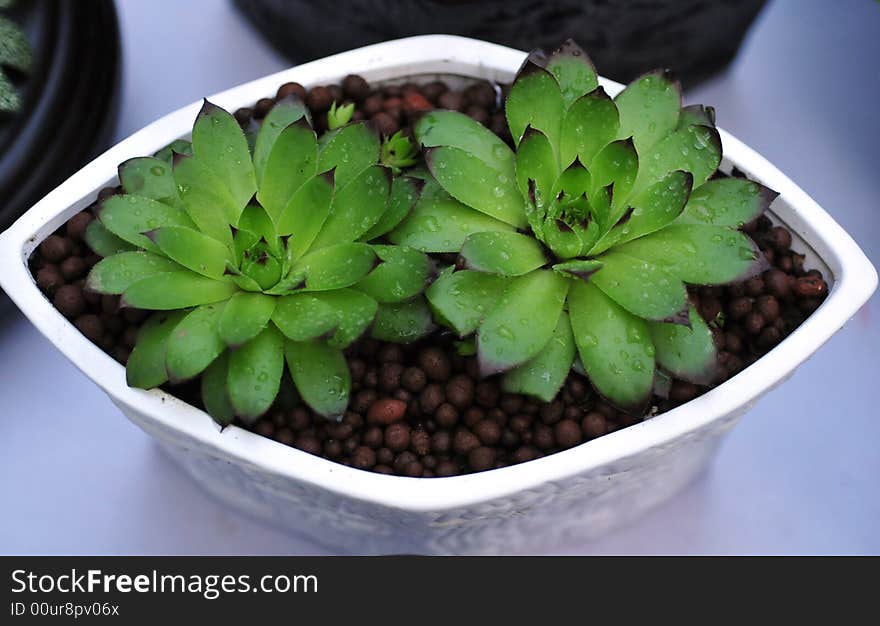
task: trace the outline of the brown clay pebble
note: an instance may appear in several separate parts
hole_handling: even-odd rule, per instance
[[[92,342],[96,342],[100,341],[105,331],[104,324],[98,315],[90,314],[85,314],[76,318],[74,322],[75,327],[87,338]]]
[[[732,320],[738,320],[746,316],[752,309],[752,299],[745,297],[737,297],[729,302],[727,310],[729,315]]]
[[[437,104],[439,108],[459,111],[463,110],[465,101],[461,93],[456,91],[447,91],[440,95],[437,100]]]
[[[382,96],[374,93],[365,99],[362,104],[362,110],[367,117],[372,117],[383,110],[383,104],[384,100]]]
[[[605,416],[597,411],[591,411],[585,415],[581,423],[581,428],[585,436],[590,439],[602,436],[606,433],[607,426]]]
[[[797,279],[794,286],[794,292],[798,297],[807,298],[824,297],[827,292],[827,285],[823,279],[814,275],[807,275]]]
[[[426,386],[419,397],[419,403],[422,410],[425,414],[433,414],[436,409],[445,401],[445,396],[442,388],[439,384],[433,383]]]
[[[386,398],[378,400],[371,405],[367,414],[367,421],[372,424],[387,425],[400,421],[404,417],[407,407],[406,403],[396,399]]]
[[[460,409],[464,409],[470,406],[473,401],[475,389],[474,381],[469,377],[464,375],[457,375],[450,380],[446,387],[446,396],[450,403]]]
[[[60,271],[62,275],[66,280],[71,281],[78,279],[85,275],[88,270],[85,260],[81,257],[75,256],[71,256],[60,263],[59,267]]]
[[[562,402],[558,400],[556,400],[548,404],[543,405],[540,410],[540,415],[542,422],[548,425],[552,425],[559,421],[562,417],[564,409]]]
[[[451,368],[451,364],[449,359],[444,350],[438,347],[427,347],[420,351],[418,357],[418,361],[420,366],[428,378],[435,381],[445,381],[449,379]]]
[[[455,434],[453,438],[453,448],[457,454],[466,455],[470,453],[470,451],[480,446],[480,440],[471,432],[464,429],[460,429]]]
[[[782,299],[787,299],[791,292],[792,284],[793,281],[792,277],[779,269],[774,268],[765,272],[764,277],[766,286],[769,292],[776,297]]]
[[[40,253],[45,260],[54,263],[59,263],[69,256],[72,250],[72,244],[70,240],[56,235],[50,235],[40,244],[39,249]]]
[[[57,265],[52,264],[42,268],[37,272],[36,279],[37,284],[43,292],[52,295],[65,283],[64,279]]]
[[[377,426],[369,426],[364,432],[362,436],[362,442],[364,445],[374,449],[380,447],[384,440],[384,435],[382,429]]]
[[[479,422],[473,427],[473,432],[483,445],[490,446],[496,445],[501,441],[502,428],[496,421],[490,420],[484,420]]]
[[[387,392],[391,392],[399,388],[401,381],[401,377],[404,367],[399,363],[384,363],[381,368],[379,374],[379,388]]]
[[[410,392],[418,393],[424,389],[427,381],[427,377],[422,369],[417,367],[408,367],[402,372],[401,379],[401,385]]]
[[[761,314],[761,315],[767,323],[772,323],[779,317],[780,311],[780,307],[778,302],[774,296],[770,295],[766,295],[758,298],[755,304],[757,312]]]
[[[760,313],[753,311],[746,316],[743,321],[743,325],[747,333],[753,335],[757,335],[765,325],[765,319]]]
[[[391,136],[399,130],[399,123],[390,113],[383,111],[372,116],[371,120],[374,126],[379,133],[384,136]]]
[[[419,429],[411,431],[410,440],[410,449],[416,454],[423,457],[429,453],[431,449],[431,436],[424,430]]]
[[[745,285],[745,289],[747,294],[753,297],[757,297],[763,293],[764,285],[762,278],[759,276],[754,276],[746,281]]]
[[[404,423],[394,423],[387,427],[384,434],[384,442],[386,447],[395,452],[401,452],[409,447],[411,438],[410,427]]]
[[[476,387],[475,395],[477,403],[481,406],[488,408],[494,407],[498,401],[500,394],[500,390],[495,382],[486,380],[487,381],[481,381]]]
[[[276,98],[279,100],[290,96],[294,96],[305,102],[307,94],[306,89],[301,84],[294,82],[288,82],[279,87],[276,93]]]
[[[309,91],[305,101],[311,112],[320,113],[326,112],[334,101],[332,92],[327,86],[316,86]]]
[[[83,211],[73,216],[66,224],[66,232],[69,237],[76,240],[80,240],[84,237],[86,229],[93,219],[93,217],[88,211]]]
[[[496,100],[496,90],[488,83],[483,81],[473,84],[466,88],[464,94],[470,103],[485,109],[491,110],[495,108]]]
[[[434,412],[434,420],[439,427],[447,429],[451,429],[457,422],[459,418],[458,410],[451,403],[444,403],[439,405]]]
[[[63,285],[57,289],[53,301],[55,308],[67,318],[72,319],[77,317],[85,311],[86,304],[81,287],[73,285]]]
[[[699,394],[699,390],[696,385],[685,381],[675,380],[670,387],[669,396],[671,400],[678,402],[686,402],[694,398]]]
[[[312,435],[304,434],[297,437],[294,443],[295,447],[310,454],[319,455],[322,448],[321,444],[318,438]]]
[[[434,453],[439,454],[446,454],[452,447],[452,437],[449,432],[444,430],[445,431],[438,431],[431,436],[431,448]]]
[[[393,469],[386,465],[377,465],[372,468],[372,471],[380,474],[391,475],[395,473]]]
[[[495,463],[496,455],[495,451],[491,448],[483,446],[472,449],[468,454],[468,462],[472,470],[477,472],[489,470],[493,468]]]
[[[779,251],[786,251],[791,247],[792,240],[790,232],[784,227],[777,226],[772,228],[770,232],[770,239],[774,248]]]
[[[254,108],[254,117],[258,119],[264,118],[269,112],[274,107],[275,103],[274,99],[270,98],[263,98],[258,100]]]
[[[554,436],[557,443],[563,449],[573,447],[581,443],[582,436],[581,429],[577,422],[568,418],[557,423],[554,427]]]
[[[363,100],[370,92],[370,87],[367,81],[362,77],[358,75],[348,75],[343,79],[342,84],[343,93],[349,98],[356,101]]]
[[[359,469],[371,469],[376,463],[376,455],[373,449],[365,446],[358,446],[351,455],[352,466]]]

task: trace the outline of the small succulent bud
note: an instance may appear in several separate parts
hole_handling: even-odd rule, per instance
[[[343,126],[349,123],[353,115],[355,108],[355,104],[351,103],[337,107],[335,100],[331,105],[327,115],[328,130],[334,130]]]
[[[386,137],[382,144],[380,158],[380,162],[391,169],[394,174],[399,174],[402,169],[413,166],[417,163],[418,150],[412,140],[407,136],[402,134],[400,130],[390,137]]]

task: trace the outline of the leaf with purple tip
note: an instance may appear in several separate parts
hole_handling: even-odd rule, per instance
[[[262,187],[264,172],[275,145],[280,136],[287,127],[301,120],[308,126],[311,126],[309,110],[299,98],[292,96],[279,100],[272,108],[264,118],[256,138],[253,151],[253,162],[257,182]]]
[[[764,212],[779,194],[756,182],[739,178],[721,178],[708,181],[693,191],[683,212],[675,222],[682,223],[738,227],[753,220]]]
[[[314,178],[304,184],[293,196],[276,221],[277,233],[282,236],[290,235],[287,241],[287,247],[292,259],[296,260],[308,250],[329,216],[334,189],[333,173],[325,173]]]
[[[676,129],[681,105],[681,89],[678,81],[674,80],[668,72],[657,70],[638,77],[616,96],[615,100],[620,116],[620,125],[617,136],[622,139],[632,137],[636,148],[643,157],[647,150]]]
[[[391,188],[391,172],[386,168],[375,164],[365,169],[344,186],[336,188],[331,204],[330,213],[312,244],[311,249],[315,250],[326,246],[355,241],[379,221],[385,211]]]
[[[315,133],[303,119],[284,128],[277,137],[266,160],[257,197],[260,203],[273,220],[277,222],[279,217],[297,190],[317,174],[318,144]]]
[[[604,193],[606,188],[613,184],[612,206],[616,215],[622,214],[627,206],[627,200],[640,172],[641,160],[631,140],[625,139],[611,142],[600,151],[593,160],[590,167],[591,181],[591,189],[590,200],[594,205],[597,194]]]
[[[619,125],[618,112],[614,103],[601,87],[575,100],[567,111],[563,120],[560,141],[560,152],[559,159],[562,166],[566,167],[578,157],[582,164],[590,165],[598,152],[616,138]]]
[[[556,78],[566,106],[570,105],[583,95],[595,90],[598,85],[598,80],[596,69],[588,55],[573,40],[568,39],[548,57],[545,68]]]
[[[202,401],[208,414],[218,423],[222,425],[229,425],[235,417],[235,410],[230,401],[226,386],[228,375],[228,365],[229,355],[228,351],[223,353],[211,363],[202,375],[200,381],[200,385]]]
[[[708,126],[694,125],[672,132],[648,150],[640,154],[640,165],[637,179],[634,188],[635,192],[645,189],[664,177],[670,172],[677,170],[689,172],[694,176],[694,189],[703,184],[716,171],[721,160],[722,148],[719,134],[717,130]]]
[[[552,269],[568,277],[588,281],[593,274],[602,268],[602,262],[594,259],[574,259],[553,265]]]
[[[378,134],[365,123],[360,122],[346,125],[335,131],[327,133],[322,136],[319,151],[318,172],[324,172],[335,168],[335,179],[338,187],[343,187],[369,167],[374,165],[378,162],[380,151],[380,143]]]
[[[515,166],[516,179],[521,195],[528,196],[530,187],[529,180],[534,181],[535,197],[536,204],[541,205],[549,200],[553,185],[559,175],[559,169],[553,148],[545,135],[539,130],[527,128],[517,150]]]
[[[509,127],[514,143],[518,145],[527,127],[531,126],[541,131],[550,141],[552,146],[558,146],[566,104],[558,80],[547,70],[536,65],[527,63],[518,75],[512,85],[506,101],[505,110]]]

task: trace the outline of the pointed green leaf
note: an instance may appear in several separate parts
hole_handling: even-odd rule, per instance
[[[514,154],[505,142],[490,130],[463,113],[441,110],[428,112],[417,123],[414,128],[415,138],[426,148],[448,147],[469,154],[499,175],[505,175],[512,180],[514,173]],[[524,132],[525,124],[520,132]]]
[[[193,149],[197,159],[209,169],[234,199],[237,207],[243,207],[250,201],[257,189],[255,174],[247,142],[240,126],[233,116],[226,111],[205,100],[193,127],[192,137]]]
[[[176,205],[179,201],[176,185],[170,164],[154,157],[136,157],[123,162],[118,169],[118,173],[121,184],[126,193],[147,197],[171,205]]]
[[[590,196],[591,203],[595,203],[596,195],[603,192],[606,187],[613,185],[612,203],[615,209],[613,213],[619,217],[628,205],[626,202],[639,174],[641,161],[631,140],[626,139],[612,142],[603,148],[594,158],[590,168],[592,192]]]
[[[640,317],[659,321],[679,316],[686,307],[687,297],[684,286],[679,278],[651,262],[624,254],[615,250],[598,257],[604,266],[592,276],[590,282],[601,290],[614,301],[635,315]]]
[[[516,179],[521,195],[528,196],[530,187],[529,180],[534,181],[536,203],[540,205],[548,200],[554,183],[559,175],[559,168],[553,148],[545,135],[540,131],[530,127],[526,130],[517,150],[515,167]]]
[[[187,214],[203,233],[227,245],[231,242],[230,225],[237,224],[241,212],[246,203],[239,204],[211,171],[195,157],[176,156],[173,165],[173,173],[181,202]]]
[[[374,130],[364,123],[353,123],[345,126],[335,131],[325,134],[322,138],[319,154],[318,171],[324,172],[335,168],[335,179],[338,187],[343,187],[351,181],[367,168],[377,163],[379,158],[380,144],[378,135]]]
[[[149,251],[158,252],[158,247],[142,233],[164,226],[181,226],[192,227],[193,223],[181,209],[145,197],[132,195],[116,195],[104,201],[97,215],[101,222],[109,231],[128,242]]]
[[[359,238],[363,241],[369,242],[389,232],[399,225],[411,212],[419,198],[424,183],[420,179],[403,176],[398,176],[392,180],[390,194],[387,201],[385,210],[378,222]]]
[[[652,340],[656,350],[656,360],[659,365],[675,377],[698,384],[707,385],[713,382],[717,373],[717,354],[711,331],[692,305],[689,309],[690,328],[682,324],[650,322],[648,326]]]
[[[295,341],[304,341],[321,338],[336,330],[339,324],[339,315],[335,307],[320,295],[334,292],[322,292],[320,293],[298,293],[278,298],[272,316],[272,321],[286,337]]]
[[[220,337],[225,344],[234,347],[240,346],[259,334],[267,325],[274,312],[277,298],[260,293],[250,293],[240,292],[230,298],[218,320],[218,332]]]
[[[231,352],[228,366],[227,387],[230,401],[237,414],[250,421],[266,412],[271,406],[277,396],[284,365],[284,338],[274,325],[269,325],[258,335],[237,349]]]
[[[291,96],[278,101],[264,118],[256,138],[253,151],[253,161],[256,179],[262,191],[264,171],[268,160],[276,142],[283,131],[295,122],[302,120],[310,126],[309,112],[304,103],[298,98]]]
[[[546,402],[552,401],[565,382],[571,368],[576,350],[568,314],[563,311],[559,316],[556,327],[550,339],[541,351],[533,358],[521,365],[506,372],[502,380],[502,387],[506,392],[527,394]]]
[[[650,261],[669,273],[690,284],[719,284],[744,280],[764,269],[763,256],[752,241],[742,233],[731,228],[722,226],[707,226],[688,224],[673,224],[659,231],[620,246],[617,250],[630,256]]]
[[[376,267],[377,258],[370,245],[359,243],[345,243],[322,248],[310,253],[300,259],[292,271],[294,273],[301,272],[305,278],[305,287],[312,291],[320,291],[338,289],[350,286],[357,282]]]
[[[691,125],[702,125],[711,127],[715,127],[715,111],[713,107],[698,104],[686,106],[681,108],[678,121],[677,128],[681,129]]]
[[[247,231],[256,235],[258,240],[261,237],[273,246],[277,253],[280,253],[280,247],[275,247],[277,236],[275,226],[271,218],[262,206],[253,204],[247,206],[242,212],[238,225],[239,229]]]
[[[580,162],[589,166],[598,152],[616,138],[619,125],[617,107],[603,89],[600,87],[576,100],[567,111],[563,119],[560,143],[560,164],[565,168],[578,158]]]
[[[615,246],[659,230],[674,221],[682,212],[690,194],[693,180],[689,172],[674,171],[630,200],[630,205],[633,210],[603,237],[591,250],[589,254],[596,255]]]
[[[409,247],[399,246],[373,245],[373,250],[382,262],[373,270],[356,284],[356,288],[379,302],[400,302],[413,297],[423,291],[428,281],[429,259],[425,254]]]
[[[673,79],[668,72],[658,70],[643,75],[632,82],[614,98],[620,115],[620,126],[617,136],[622,139],[632,137],[637,150],[641,156],[652,146],[656,144],[676,128],[681,106],[681,89],[679,83]]]
[[[340,290],[322,292],[314,294],[317,298],[331,307],[336,316],[335,331],[327,340],[328,345],[340,348],[345,348],[362,336],[373,321],[377,312],[378,304],[374,299],[362,292],[355,289],[338,289]]]
[[[618,406],[627,409],[641,409],[650,398],[654,376],[654,348],[645,322],[622,308],[591,283],[573,281],[569,296],[569,312],[574,336],[582,364],[594,387],[605,397]]]
[[[372,337],[381,341],[385,341],[401,343],[410,343],[430,333],[434,327],[430,309],[423,297],[417,297],[403,303],[385,303],[378,306],[371,333]]]
[[[149,318],[139,331],[136,344],[126,364],[126,378],[128,386],[146,389],[157,387],[168,380],[165,361],[168,338],[176,326],[185,315],[185,311],[173,311],[173,312],[155,314]]]
[[[106,257],[96,264],[90,272],[87,278],[85,288],[91,291],[108,294],[121,294],[131,285],[143,279],[163,273],[182,270],[180,266],[172,260],[145,251],[126,251]]]
[[[121,252],[136,250],[135,246],[127,242],[110,232],[98,219],[91,221],[87,226],[84,237],[86,243],[93,252],[102,257],[108,257]]]
[[[218,241],[194,229],[181,226],[163,226],[146,234],[164,255],[186,268],[209,278],[220,279],[224,275],[228,259],[232,256],[230,250]]]
[[[602,262],[594,259],[574,259],[553,265],[553,270],[571,278],[576,278],[587,282],[595,272],[602,268]]]
[[[569,39],[547,59],[546,68],[557,79],[566,107],[570,105],[583,95],[595,90],[598,84],[596,69],[589,57],[573,40]]]
[[[518,144],[528,126],[538,129],[547,136],[553,146],[558,146],[565,105],[562,93],[556,79],[549,71],[527,62],[515,80],[506,101],[505,109],[510,131],[515,143]]]
[[[716,129],[704,126],[690,126],[686,128],[674,131],[644,153],[640,159],[640,167],[633,191],[645,189],[676,169],[692,173],[694,180],[694,188],[700,187],[716,171],[721,160],[722,148],[719,134]]]
[[[277,222],[277,231],[279,235],[290,235],[287,241],[287,246],[292,259],[296,260],[306,252],[323,226],[330,212],[334,189],[334,181],[332,173],[317,176],[306,183],[295,193],[280,215]]]
[[[192,143],[181,139],[177,139],[161,149],[154,153],[154,157],[168,164],[172,164],[174,155],[175,153],[186,156],[193,156]]]
[[[319,342],[296,342],[288,340],[285,344],[285,352],[289,370],[299,393],[303,400],[316,412],[327,417],[341,416],[348,404],[351,381],[351,377],[345,357],[340,350]]]
[[[186,270],[153,275],[134,283],[127,288],[122,297],[123,306],[152,310],[172,310],[222,301],[233,295],[239,288],[230,280],[214,280]]]
[[[224,309],[223,303],[200,306],[187,314],[175,327],[168,339],[165,358],[166,369],[172,383],[193,378],[204,371],[226,348],[218,333],[218,321]]]
[[[500,173],[473,155],[456,148],[446,147],[437,147],[425,151],[425,159],[432,174],[448,193],[461,202],[487,215],[522,229],[527,225],[524,200],[517,187],[512,166],[509,173]]]
[[[444,190],[437,196],[423,194],[406,220],[387,236],[395,244],[406,245],[421,251],[434,253],[451,252],[458,252],[467,237],[472,233],[488,231],[513,232],[514,227],[468,207],[449,196]]]
[[[548,261],[543,247],[535,238],[513,232],[484,232],[471,234],[465,241],[460,253],[468,268],[504,276],[522,276],[544,265]]]
[[[331,204],[330,213],[312,244],[312,250],[337,244],[355,241],[377,223],[385,211],[391,188],[391,174],[389,169],[376,165],[368,167],[342,188],[337,187]]]
[[[557,258],[566,259],[578,256],[581,254],[582,249],[586,247],[584,240],[581,238],[582,228],[575,229],[571,226],[561,219],[548,219],[540,230],[545,243]]]
[[[426,296],[435,314],[441,322],[456,331],[461,337],[474,332],[485,314],[497,304],[509,281],[499,276],[470,270],[452,272],[453,268],[449,268],[440,275],[426,291]]]
[[[504,371],[521,364],[537,355],[548,342],[555,328],[566,297],[570,281],[550,270],[539,270],[512,280],[495,307],[486,316],[478,330],[478,357],[481,373],[485,376]]]
[[[227,388],[229,354],[227,350],[219,356],[205,371],[201,377],[201,397],[206,410],[216,422],[222,425],[229,425],[235,417],[235,410],[229,399]]]
[[[756,182],[733,177],[710,180],[693,191],[684,210],[676,221],[682,223],[738,227],[753,220],[764,212],[779,194]]]
[[[260,188],[257,194],[258,200],[272,218],[276,222],[296,191],[317,174],[318,144],[316,134],[303,119],[283,129],[278,136],[267,159]]]

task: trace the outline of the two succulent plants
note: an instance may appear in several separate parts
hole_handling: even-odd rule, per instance
[[[435,321],[451,329],[476,351],[483,375],[502,374],[505,389],[552,400],[573,368],[587,375],[596,389],[619,407],[639,412],[666,374],[705,385],[713,381],[716,354],[709,327],[689,304],[685,284],[718,284],[742,279],[762,268],[757,247],[736,228],[764,211],[774,193],[746,179],[712,178],[721,160],[721,147],[711,108],[682,106],[678,84],[662,71],[640,77],[612,100],[598,84],[595,70],[584,52],[569,41],[551,56],[532,52],[515,79],[505,106],[515,150],[470,117],[451,111],[428,112],[415,127],[415,143],[399,133],[382,141],[365,123],[350,123],[351,109],[333,107],[329,131],[319,138],[311,127],[307,109],[296,98],[279,102],[259,127],[242,130],[230,114],[206,102],[195,123],[191,143],[180,141],[153,156],[123,162],[119,174],[125,194],[107,199],[86,235],[89,245],[105,259],[93,268],[86,285],[95,292],[121,294],[123,305],[156,311],[142,330],[126,368],[130,385],[147,388],[200,376],[205,408],[220,422],[258,417],[277,397],[286,364],[302,399],[321,415],[338,416],[347,406],[350,377],[342,350],[365,333],[387,341],[411,342],[431,332]],[[436,253],[458,253],[459,263],[443,268]]]

